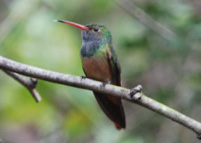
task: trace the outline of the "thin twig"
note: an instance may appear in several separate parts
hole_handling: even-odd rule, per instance
[[[178,39],[176,34],[172,31],[160,23],[156,21],[140,8],[133,2],[127,1],[129,0],[114,0],[114,2],[115,2],[123,9],[133,17],[143,24],[144,25],[150,29],[157,34],[170,42],[176,41],[176,39]]]
[[[124,99],[131,102],[136,103],[156,112],[180,124],[186,127],[195,132],[200,138],[201,134],[201,123],[173,109],[154,100],[146,96],[142,93],[139,94],[141,94],[141,98],[137,98],[137,101],[136,99],[131,97],[130,94],[130,90],[125,88],[109,84],[103,87],[101,82],[100,82],[86,78],[82,78],[82,77],[65,74],[60,73],[42,69],[35,67],[19,63],[6,58],[0,56],[0,69],[4,69],[24,75],[56,83],[72,86],[80,88],[87,89],[117,97]]]
[[[42,99],[41,97],[35,88],[36,88],[37,83],[37,79],[33,78],[28,79],[28,78],[19,74],[12,72],[3,69],[2,71],[3,71],[10,76],[16,80],[23,85],[29,90],[36,102],[40,102]]]

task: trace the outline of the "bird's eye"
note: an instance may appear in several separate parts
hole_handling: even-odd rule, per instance
[[[92,29],[96,32],[98,32],[100,30],[97,28]]]

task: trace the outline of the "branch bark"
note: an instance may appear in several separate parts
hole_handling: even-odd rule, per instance
[[[99,92],[113,96],[119,97],[128,101],[139,104],[170,119],[188,128],[196,133],[199,139],[201,138],[201,123],[175,110],[152,99],[146,96],[142,93],[137,93],[138,95],[134,95],[133,99],[130,95],[130,90],[123,87],[119,87],[114,85],[107,84],[107,85],[103,87],[101,82],[100,82],[86,78],[65,74],[60,73],[42,69],[35,67],[19,63],[6,58],[0,56],[0,68],[6,70],[7,70],[21,74],[39,79],[48,81],[61,84],[72,86],[80,88],[92,90],[98,92]],[[140,98],[139,99],[139,94],[140,94]],[[137,96],[138,98],[135,97]]]
[[[36,89],[35,90],[37,83],[37,79],[33,78],[28,79],[28,78],[16,73],[8,71],[9,70],[1,70],[3,71],[8,75],[15,79],[16,80],[28,89],[32,95],[36,102],[40,102],[42,99]]]

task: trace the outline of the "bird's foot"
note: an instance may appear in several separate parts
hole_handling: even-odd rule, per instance
[[[201,139],[201,134],[198,134],[197,137],[200,141]]]
[[[104,88],[106,85],[111,83],[112,82],[108,80],[108,81],[102,83],[101,88]]]
[[[87,77],[85,76],[81,76],[81,80],[85,79]]]
[[[137,100],[141,98],[141,95],[142,87],[143,86],[139,85],[135,87],[130,90],[130,93],[129,93],[132,99]]]

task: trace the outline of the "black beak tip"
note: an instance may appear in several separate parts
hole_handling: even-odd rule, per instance
[[[64,22],[61,20],[53,20],[53,22]]]

